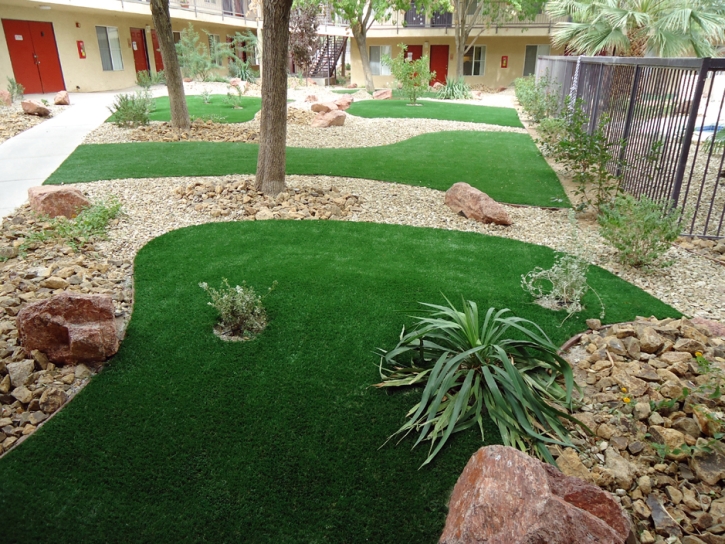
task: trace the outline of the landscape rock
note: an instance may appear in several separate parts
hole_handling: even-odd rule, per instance
[[[630,533],[629,521],[611,495],[594,486],[576,478],[566,476],[557,470],[515,449],[502,446],[490,446],[479,449],[469,461],[454,488],[444,531],[440,539],[440,544],[504,543],[623,543]]]
[[[376,90],[373,94],[373,99],[378,100],[383,100],[392,99],[392,90],[390,89],[382,89],[380,90]]]
[[[88,295],[64,293],[50,299],[28,304],[21,310],[17,317],[17,324],[20,340],[27,354],[36,349],[45,353],[50,361],[64,364],[82,362],[84,363],[102,361],[115,354],[118,349],[118,340],[114,315],[114,307],[110,297],[102,295]]]
[[[61,105],[66,106],[70,105],[70,99],[68,91],[62,90],[57,93],[54,98],[54,105]]]
[[[45,117],[49,116],[51,112],[50,109],[40,102],[35,100],[28,99],[22,101],[21,104],[24,112],[29,115],[33,115],[41,117]]]
[[[327,113],[321,113],[312,121],[311,126],[318,128],[326,128],[336,126],[344,126],[346,115],[343,111],[334,110]]]
[[[318,99],[317,95],[309,95],[305,98],[305,102],[313,102],[313,103],[318,101]]]
[[[445,204],[456,213],[461,213],[466,217],[484,223],[493,223],[499,225],[511,225],[512,221],[503,207],[484,193],[464,182],[458,182],[451,187],[445,194]]]
[[[712,451],[707,451],[703,449],[696,451],[691,461],[691,466],[696,476],[705,483],[712,486],[716,485],[721,480],[725,478],[725,446],[717,443],[709,444],[701,437],[696,444],[702,448],[706,446]]]
[[[64,390],[57,387],[49,387],[44,390],[42,395],[41,395],[39,404],[42,411],[47,414],[51,414],[56,411],[67,401],[68,397]]]
[[[21,362],[9,363],[6,366],[12,387],[19,387],[26,384],[34,371],[34,362],[31,360],[19,361]]]
[[[338,109],[343,110],[347,110],[353,102],[354,100],[350,95],[345,95],[338,99],[334,103]]]
[[[29,202],[31,207],[36,213],[53,218],[60,216],[71,218],[75,217],[79,213],[81,209],[90,205],[90,201],[84,197],[80,190],[74,188],[62,186],[39,186],[28,189]]]
[[[14,397],[19,401],[24,404],[28,404],[32,400],[33,396],[32,392],[28,388],[24,386],[20,386],[13,390],[10,394]]]
[[[0,89],[0,104],[6,106],[11,106],[13,102],[11,93],[10,92],[4,89]]]
[[[684,535],[679,525],[664,507],[658,498],[653,495],[649,495],[646,503],[651,512],[651,516],[653,520],[656,533],[665,537],[676,537],[680,538]]]
[[[339,109],[335,103],[316,103],[311,105],[311,111],[317,113],[327,113],[331,111],[334,111]]]

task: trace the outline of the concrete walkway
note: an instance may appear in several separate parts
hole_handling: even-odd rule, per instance
[[[81,143],[87,134],[102,124],[110,114],[108,107],[113,103],[113,97],[121,91],[104,93],[70,93],[71,106],[60,114],[0,144],[0,217],[5,217],[26,201],[28,188],[42,184]],[[26,98],[53,100],[55,93],[46,95],[27,95]]]

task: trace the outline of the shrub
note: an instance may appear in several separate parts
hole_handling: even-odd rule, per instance
[[[135,127],[149,124],[149,116],[154,107],[154,100],[148,91],[138,91],[134,94],[122,94],[116,95],[113,105],[109,109],[112,114],[112,120],[118,127]]]
[[[553,155],[557,145],[566,134],[566,119],[558,117],[548,117],[541,120],[537,128],[539,138],[539,142],[545,155]]]
[[[385,55],[382,60],[383,64],[389,66],[393,75],[403,92],[408,98],[411,104],[416,104],[417,99],[420,94],[428,89],[430,80],[435,77],[435,72],[431,72],[429,68],[429,60],[428,56],[424,56],[417,60],[413,61],[406,59],[407,45],[403,44],[399,44],[400,51],[399,55],[394,58]]]
[[[99,239],[106,239],[108,223],[122,212],[122,206],[116,197],[112,196],[108,199],[96,202],[81,210],[75,218],[70,219],[60,216],[49,220],[43,231],[34,233],[19,247],[23,252],[35,243],[53,240],[61,241],[76,250],[89,242]]]
[[[205,89],[200,94],[200,96],[205,104],[209,104],[211,101],[211,93],[210,91]]]
[[[155,73],[151,74],[147,71],[143,70],[137,72],[137,76],[136,83],[146,91],[150,90],[151,86],[159,84],[166,84],[165,74],[163,70],[159,71]]]
[[[230,77],[237,78],[250,83],[255,83],[259,76],[259,72],[251,67],[250,63],[242,60],[230,60],[228,67]]]
[[[542,119],[549,117],[554,117],[560,112],[559,101],[559,94],[560,86],[552,80],[547,74],[537,79],[536,76],[528,76],[516,79],[514,83],[516,97],[524,111],[533,123],[540,123]]]
[[[604,203],[610,202],[618,193],[622,174],[612,173],[610,169],[615,170],[618,164],[621,172],[625,164],[614,157],[613,149],[623,142],[609,142],[607,136],[609,117],[602,115],[595,129],[590,134],[589,129],[590,120],[583,108],[581,101],[577,101],[574,108],[565,121],[564,135],[551,147],[553,157],[564,166],[566,170],[572,173],[576,191],[580,198],[578,208],[582,210],[592,206],[598,211]]]
[[[219,290],[210,287],[204,282],[198,284],[210,297],[212,301],[207,303],[216,309],[219,315],[220,323],[217,329],[219,333],[225,336],[237,337],[244,340],[250,339],[265,329],[267,322],[267,315],[262,303],[264,297],[258,295],[251,286],[247,286],[245,282],[232,288],[225,277]],[[274,289],[276,282],[274,282],[268,293]]]
[[[446,77],[446,84],[438,91],[437,98],[442,99],[471,99],[472,97],[471,89],[465,81],[463,77],[453,79]]]
[[[15,78],[7,77],[8,82],[7,89],[10,94],[13,101],[18,100],[22,100],[24,96],[24,92],[25,90],[24,86],[16,81]]]
[[[654,200],[645,195],[638,199],[631,195],[620,194],[612,203],[602,206],[599,217],[600,233],[618,252],[618,259],[621,263],[636,267],[647,267],[663,255],[680,233],[680,223],[683,213],[679,210],[670,208],[670,202]]]
[[[243,99],[243,93],[241,88],[237,86],[230,85],[228,89],[226,97],[225,102],[235,109],[243,109],[242,103]]]
[[[419,435],[413,447],[425,440],[430,440],[429,454],[423,465],[429,463],[442,448],[452,434],[478,425],[483,440],[483,417],[486,413],[497,426],[505,445],[532,452],[541,458],[554,463],[546,444],[572,445],[562,419],[574,420],[558,403],[563,403],[570,409],[574,384],[572,368],[557,352],[557,348],[538,325],[528,320],[511,315],[508,309],[488,309],[481,323],[476,302],[466,301],[461,312],[450,303],[446,306],[426,304],[428,316],[416,317],[416,327],[410,332],[402,331],[399,343],[390,351],[381,350],[380,372],[383,380],[377,387],[397,387],[418,385],[424,387],[421,399],[408,413],[409,420],[388,439],[415,432]]]

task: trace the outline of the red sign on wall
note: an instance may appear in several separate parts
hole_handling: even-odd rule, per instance
[[[77,41],[77,45],[79,57],[81,59],[85,59],[86,55],[85,46],[83,41]]]
[[[508,66],[508,56],[502,56],[501,59],[501,68],[507,68]]]

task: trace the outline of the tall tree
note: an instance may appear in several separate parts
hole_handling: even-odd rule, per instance
[[[376,22],[380,23],[391,19],[393,12],[410,9],[412,4],[411,0],[332,0],[332,10],[338,15],[347,20],[360,53],[365,81],[366,91],[374,92],[374,86],[367,42],[367,33],[371,26]],[[450,0],[418,0],[415,5],[419,12],[446,11],[452,10]]]
[[[290,54],[295,65],[301,69],[306,77],[309,77],[309,73],[314,56],[315,51],[317,50],[320,39],[318,34],[320,6],[317,2],[305,3],[300,3],[295,4],[291,11],[290,22],[290,36],[289,40]]]
[[[464,57],[475,44],[476,39],[494,22],[503,22],[511,20],[525,21],[540,13],[545,0],[453,0],[453,22],[456,51],[456,73],[459,78],[463,76]],[[478,28],[479,32],[469,44],[469,38],[474,28]]]
[[[259,150],[255,185],[257,189],[268,195],[276,195],[285,188],[287,110],[287,69],[290,13],[293,0],[265,0],[262,7],[263,13],[262,82],[261,86],[262,102],[260,125]]]
[[[169,0],[151,0],[151,6],[152,18],[159,42],[159,48],[161,53],[169,96],[172,126],[180,130],[188,130],[190,126],[190,118],[184,92],[183,79],[173,37],[169,7]]]
[[[547,4],[547,13],[554,17],[571,18],[570,22],[558,23],[553,33],[553,44],[560,46],[566,46],[573,52],[588,55],[596,55],[602,53],[636,57],[651,56],[669,57],[695,54],[699,57],[716,56],[715,45],[725,42],[725,4],[717,1],[702,0],[553,0]]]

